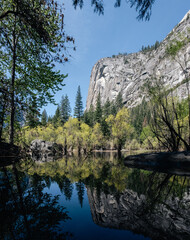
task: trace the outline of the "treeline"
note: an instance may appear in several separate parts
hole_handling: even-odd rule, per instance
[[[69,100],[67,95],[63,96],[53,117],[48,117],[46,110],[43,111],[41,119],[35,127],[31,126],[27,123],[19,131],[18,143],[23,143],[30,145],[31,141],[35,139],[41,139],[58,143],[63,145],[65,155],[69,151],[77,150],[79,154],[82,152],[87,153],[93,150],[116,149],[120,153],[122,149],[131,150],[167,150],[171,151],[176,150],[185,149],[183,141],[188,141],[188,99],[180,100],[176,96],[175,100],[168,96],[168,92],[163,95],[164,87],[161,93],[158,92],[162,89],[151,86],[151,88],[146,89],[152,92],[154,88],[156,98],[149,101],[144,97],[141,104],[128,110],[123,103],[122,93],[120,92],[114,101],[107,100],[104,105],[101,102],[101,97],[99,93],[95,106],[91,105],[90,108],[83,113],[82,98],[79,86],[77,93],[74,111],[74,117],[71,117],[71,110]],[[179,137],[172,132],[179,128],[180,123],[180,138],[184,140],[180,141]],[[166,114],[167,122],[165,120],[165,113]],[[157,84],[163,87],[163,84]],[[171,131],[171,124],[173,128]]]
[[[155,50],[160,46],[160,42],[158,41],[156,41],[155,44],[154,44],[150,46],[151,45],[146,46],[142,46],[141,51],[144,53],[154,50]]]
[[[21,130],[20,141],[30,145],[31,141],[37,138],[62,144],[64,149],[65,154],[69,151],[77,150],[79,153],[83,152],[85,153],[93,150],[112,149],[116,149],[120,153],[122,149],[132,150],[145,149],[156,149],[158,146],[158,142],[149,129],[147,130],[148,119],[147,108],[147,104],[145,100],[143,100],[142,104],[130,110],[124,107],[122,95],[122,92],[119,93],[114,101],[107,100],[104,105],[101,102],[101,98],[100,94],[98,95],[95,106],[91,105],[90,108],[83,113],[82,98],[79,86],[77,93],[74,111],[74,117],[70,116],[71,110],[67,95],[63,97],[53,117],[49,117],[44,109],[41,119],[37,126],[33,127],[26,124]],[[146,136],[144,133],[146,130]]]

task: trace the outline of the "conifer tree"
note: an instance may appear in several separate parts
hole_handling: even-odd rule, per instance
[[[71,113],[71,109],[69,100],[67,95],[63,96],[62,95],[62,99],[60,105],[60,113],[61,123],[63,124],[68,121],[69,118]]]
[[[102,112],[101,101],[100,92],[99,92],[96,103],[95,116],[95,118],[96,122],[101,123],[102,117]]]
[[[56,110],[55,115],[54,115],[52,120],[54,127],[57,127],[60,123],[60,118],[61,120],[60,113],[60,107],[59,104]]]
[[[122,110],[123,105],[123,101],[122,92],[120,91],[117,96],[115,102],[116,109],[117,113],[121,108]]]
[[[80,121],[83,115],[83,106],[81,93],[80,88],[80,86],[78,86],[78,90],[77,91],[75,103],[74,114],[75,117],[78,118],[79,122]]]
[[[109,97],[104,105],[103,110],[103,114],[105,118],[109,116],[111,113],[111,104],[109,100]]]
[[[117,113],[117,109],[114,101],[112,101],[111,104],[111,114],[115,116]]]
[[[94,114],[95,116],[94,108],[92,104],[91,103],[89,110],[87,111],[85,111],[84,116],[84,122],[90,126],[91,127],[93,127],[95,123],[95,119],[93,118],[95,118]]]
[[[34,96],[33,98],[31,98],[29,102],[30,102],[28,106],[28,111],[26,112],[25,121],[25,125],[33,128],[40,124],[40,119],[39,121],[40,115],[39,107],[37,101],[37,100]]]
[[[48,123],[52,123],[53,117],[52,116],[48,116],[48,122],[47,120]]]
[[[41,122],[41,123],[44,127],[46,125],[48,120],[48,116],[46,110],[44,109],[42,113]]]

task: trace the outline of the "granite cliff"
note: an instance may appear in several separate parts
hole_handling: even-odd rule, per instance
[[[160,44],[156,49],[144,52],[142,51],[126,55],[119,55],[111,58],[109,57],[101,59],[94,65],[91,74],[87,100],[86,109],[89,109],[90,105],[95,105],[98,94],[100,93],[102,105],[109,97],[109,100],[114,100],[120,91],[122,94],[125,106],[131,107],[140,103],[143,97],[142,87],[147,80],[155,77],[163,77],[166,85],[173,87],[177,86],[177,93],[179,97],[184,97],[186,94],[185,84],[183,82],[185,75],[179,63],[180,62],[186,70],[190,67],[190,43],[183,47],[179,53],[179,61],[173,60],[166,53],[166,49],[174,39],[180,39],[184,37],[190,38],[190,10],[180,22],[168,35]]]

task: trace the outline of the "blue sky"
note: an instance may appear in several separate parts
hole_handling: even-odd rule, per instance
[[[64,0],[65,6],[65,29],[66,33],[72,35],[75,39],[77,48],[76,52],[71,52],[72,56],[69,63],[57,66],[57,69],[61,70],[62,73],[67,74],[68,72],[68,76],[64,81],[65,85],[55,96],[56,102],[59,103],[63,94],[67,94],[71,103],[71,107],[73,110],[75,103],[75,99],[78,86],[80,84],[83,101],[83,106],[85,108],[92,67],[99,59],[126,52],[130,53],[139,51],[143,45],[145,46],[154,44],[157,40],[162,41],[173,28],[184,16],[190,9],[190,0],[156,0],[153,6],[151,17],[149,21],[138,21],[136,18],[138,14],[133,7],[132,10],[126,0],[123,0],[120,8],[114,8],[114,4],[115,0],[104,0],[105,5],[104,14],[103,16],[99,16],[98,14],[93,12],[93,9],[90,4],[91,0],[86,0],[82,10],[73,8],[71,0]],[[49,116],[50,115],[54,115],[57,106],[49,103],[45,108]]]

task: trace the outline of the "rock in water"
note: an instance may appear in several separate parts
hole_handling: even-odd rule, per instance
[[[32,158],[35,160],[47,161],[55,159],[55,157],[61,157],[62,155],[63,150],[61,145],[51,142],[38,139],[32,141],[30,147]]]
[[[89,109],[91,104],[95,107],[98,94],[100,93],[101,99],[101,103],[104,104],[109,97],[110,102],[115,99],[119,92],[122,92],[123,99],[125,106],[130,107],[135,106],[141,102],[143,98],[143,94],[141,89],[147,79],[152,79],[154,74],[158,77],[164,77],[166,84],[171,87],[177,86],[177,93],[179,97],[184,97],[186,94],[186,90],[185,83],[182,82],[185,78],[184,74],[178,62],[173,60],[172,60],[170,56],[167,56],[166,51],[167,46],[175,39],[179,39],[179,34],[190,38],[190,10],[182,20],[168,35],[155,49],[124,55],[121,54],[117,56],[100,59],[94,66],[92,70],[91,75],[86,106],[86,109]],[[184,61],[184,56],[190,59],[190,44],[186,44],[188,45],[182,49],[180,53],[180,61]],[[190,60],[189,62],[187,67],[190,67]]]

